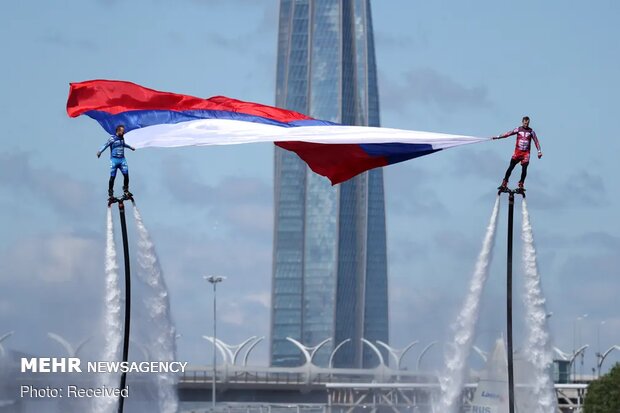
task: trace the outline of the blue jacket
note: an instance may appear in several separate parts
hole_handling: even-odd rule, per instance
[[[129,145],[125,143],[124,139],[120,138],[116,135],[112,135],[109,139],[101,148],[99,151],[101,154],[106,148],[110,147],[110,151],[111,157],[116,158],[124,158],[124,148],[126,147],[133,150],[134,148]]]

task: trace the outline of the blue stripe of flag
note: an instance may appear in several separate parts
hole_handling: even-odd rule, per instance
[[[433,149],[432,145],[428,144],[393,143],[374,143],[370,144],[362,144],[358,145],[370,156],[375,157],[386,157],[388,164],[392,164],[430,154],[442,150],[440,149]]]
[[[123,112],[118,114],[110,114],[106,112],[93,110],[84,113],[98,122],[109,134],[114,134],[118,125],[124,125],[126,132],[136,129],[155,125],[168,124],[176,124],[184,122],[205,119],[220,119],[235,120],[272,125],[282,127],[337,125],[336,123],[315,119],[299,120],[286,123],[267,118],[236,112],[212,110],[193,110],[181,111],[159,110],[140,110]]]

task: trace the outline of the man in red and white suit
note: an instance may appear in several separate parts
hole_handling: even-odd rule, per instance
[[[516,128],[501,135],[493,137],[493,139],[502,139],[513,135],[517,135],[515,149],[508,168],[502,183],[498,189],[506,189],[510,175],[517,164],[520,162],[522,167],[521,177],[518,183],[518,186],[522,191],[527,173],[527,169],[529,165],[531,141],[533,140],[538,151],[537,155],[539,159],[542,157],[542,151],[538,139],[534,130],[529,127],[530,120],[528,116],[524,116],[522,119],[522,126]]]

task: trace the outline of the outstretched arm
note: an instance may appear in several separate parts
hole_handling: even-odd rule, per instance
[[[110,138],[97,152],[97,157],[99,158],[102,152],[106,150],[111,144],[113,142],[113,138]]]
[[[125,143],[124,142],[124,147],[128,148],[133,151],[135,151],[135,148]]]
[[[511,131],[509,131],[503,134],[496,136],[493,137],[494,141],[496,139],[501,139],[506,138],[510,136],[514,135],[518,133],[518,128],[516,128]]]

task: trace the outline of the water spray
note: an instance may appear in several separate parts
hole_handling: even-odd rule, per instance
[[[523,249],[522,256],[525,274],[525,292],[524,299],[525,303],[527,338],[525,348],[525,356],[529,364],[533,367],[534,379],[532,390],[532,407],[536,413],[552,413],[556,411],[556,398],[550,372],[553,361],[553,356],[551,350],[550,336],[547,324],[547,313],[538,270],[532,229],[526,202],[524,198],[522,205],[522,231]]]
[[[133,211],[139,239],[137,255],[139,267],[138,280],[144,283],[147,287],[144,299],[149,320],[154,324],[148,330],[148,341],[150,345],[149,349],[154,358],[161,361],[173,361],[176,357],[176,331],[171,317],[169,297],[168,291],[154,245],[145,226],[140,213],[135,204]],[[157,378],[157,386],[159,406],[159,411],[163,413],[175,413],[178,408],[178,401],[175,388],[176,376],[172,373],[160,373]]]
[[[114,240],[114,228],[112,218],[112,211],[108,207],[107,214],[106,249],[105,260],[105,294],[104,331],[105,333],[103,359],[109,361],[116,360],[119,356],[123,334],[123,325],[121,319],[121,293],[120,289],[117,256]],[[95,398],[96,411],[103,412],[109,411],[114,401],[110,398]],[[102,376],[103,385],[113,386],[111,372]]]
[[[445,370],[440,378],[442,394],[440,412],[445,413],[455,411],[457,403],[462,392],[465,375],[466,362],[472,348],[474,335],[478,321],[481,297],[488,275],[489,265],[492,257],[500,200],[499,195],[496,200],[474,271],[468,290],[468,294],[453,328],[455,332],[454,338],[445,355]]]

